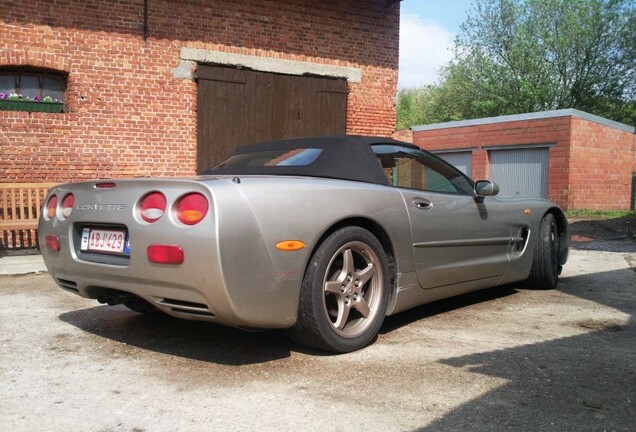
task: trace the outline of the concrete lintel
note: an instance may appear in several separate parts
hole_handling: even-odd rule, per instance
[[[225,65],[243,67],[259,71],[285,74],[292,75],[314,75],[340,78],[344,78],[353,83],[360,83],[362,79],[362,69],[356,68],[323,64],[301,61],[296,61],[249,55],[230,53],[210,50],[190,48],[183,47],[180,52],[181,60],[185,60],[194,61],[199,63]]]
[[[526,149],[545,148],[556,147],[558,143],[554,142],[545,142],[543,143],[528,143],[522,144],[500,145],[496,145],[482,146],[483,150],[489,151],[502,150],[511,150]]]
[[[444,149],[440,149],[426,150],[432,153],[457,153],[468,152],[472,152],[478,149],[478,147],[471,147],[460,148]]]
[[[470,120],[446,122],[412,127],[413,132],[461,127],[474,126],[488,124],[510,122],[539,119],[553,118],[571,116],[577,117],[586,120],[631,133],[635,133],[635,128],[631,126],[588,113],[574,109],[557,110],[504,116],[474,119]]]

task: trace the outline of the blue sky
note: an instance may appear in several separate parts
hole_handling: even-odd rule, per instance
[[[403,0],[401,4],[400,49],[400,66],[398,87],[402,88],[434,83],[436,81],[438,68],[448,62],[452,57],[453,40],[459,31],[460,26],[467,16],[467,12],[471,5],[472,0],[446,0],[442,1],[424,0]]]

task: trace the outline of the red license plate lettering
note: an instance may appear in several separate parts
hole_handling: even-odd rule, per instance
[[[90,229],[87,241],[82,240],[81,249],[89,251],[103,252],[120,254],[124,253],[125,239],[126,234],[124,230],[96,229]]]

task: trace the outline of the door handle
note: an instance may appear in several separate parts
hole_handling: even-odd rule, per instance
[[[423,198],[413,198],[412,201],[413,205],[419,209],[426,210],[431,209],[433,208],[433,204],[430,200]]]

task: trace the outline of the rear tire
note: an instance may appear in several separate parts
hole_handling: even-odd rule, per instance
[[[389,273],[387,257],[380,243],[375,236],[363,228],[353,226],[340,229],[331,234],[317,249],[311,258],[302,283],[297,323],[286,332],[296,343],[319,349],[339,353],[355,351],[368,345],[376,336],[385,317],[390,293]]]
[[[558,281],[559,269],[559,236],[558,227],[555,219],[552,214],[546,214],[543,218],[540,225],[537,241],[534,252],[532,267],[527,281],[530,288],[537,289],[552,289],[556,287]]]

